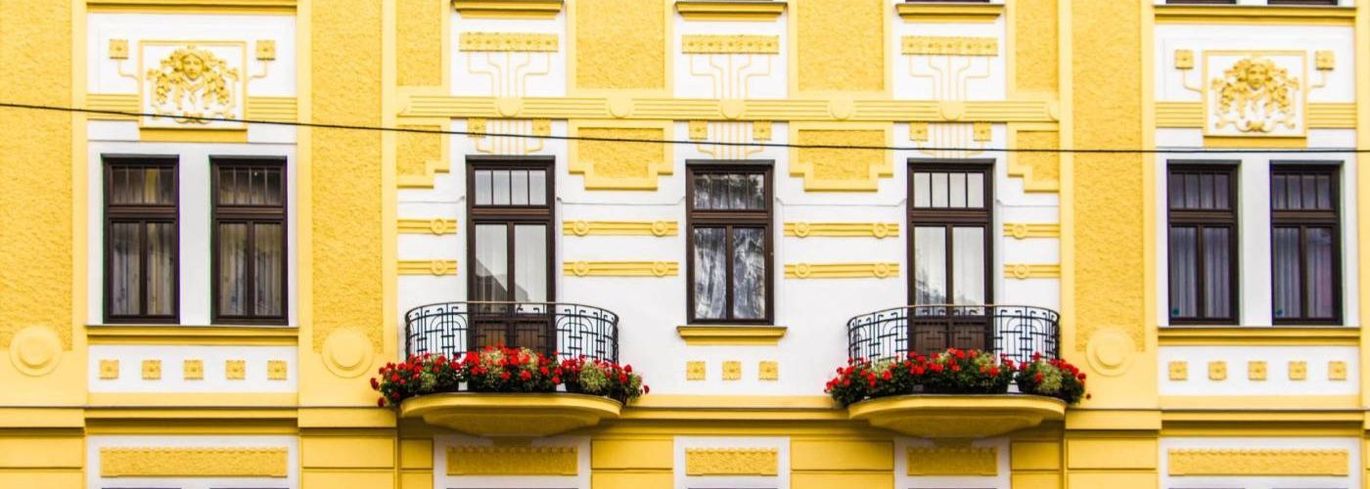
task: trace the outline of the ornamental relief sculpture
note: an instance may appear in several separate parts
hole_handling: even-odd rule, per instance
[[[143,111],[158,117],[144,117],[143,127],[204,128],[241,128],[242,123],[207,120],[201,118],[243,119],[243,104],[246,94],[243,66],[245,62],[245,43],[190,43],[175,45],[165,45],[158,43],[145,43],[143,60],[159,60],[157,66],[143,71]]]
[[[1214,129],[1220,130],[1230,126],[1243,133],[1267,134],[1284,130],[1298,130],[1301,120],[1301,105],[1296,98],[1301,95],[1300,79],[1290,75],[1288,70],[1277,65],[1271,59],[1260,57],[1249,57],[1224,70],[1222,76],[1213,79],[1211,88],[1214,92]]]

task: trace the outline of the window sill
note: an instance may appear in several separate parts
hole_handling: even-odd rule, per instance
[[[690,346],[776,346],[785,335],[787,330],[786,326],[762,325],[684,325],[676,327],[680,337]]]
[[[927,2],[925,3],[900,3],[895,6],[897,14],[906,22],[992,22],[1002,16],[1005,8],[1004,4],[972,3],[944,2]]]
[[[1158,331],[1158,338],[1160,346],[1358,346],[1360,341],[1360,328],[1343,326],[1282,326],[1161,326]]]
[[[1275,23],[1283,24],[1352,25],[1355,19],[1355,6],[1241,5],[1214,5],[1166,4],[1154,6],[1156,21],[1164,23],[1258,23],[1264,24]]]
[[[678,13],[686,20],[707,21],[772,21],[779,17],[785,10],[787,3],[783,1],[761,0],[746,0],[742,1],[734,0],[678,0],[675,5]]]
[[[189,345],[279,346],[295,346],[298,342],[298,328],[293,326],[183,325],[112,325],[90,324],[86,329],[88,342],[92,345],[126,345],[130,344]]]
[[[468,18],[520,18],[551,19],[561,12],[564,6],[564,0],[451,0],[452,9]]]

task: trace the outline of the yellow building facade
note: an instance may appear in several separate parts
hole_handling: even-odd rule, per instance
[[[1356,148],[1370,148],[1370,9],[1365,0],[1188,2],[1156,0],[0,0],[0,343],[0,488],[773,488],[1366,488],[1370,443],[1366,271],[1357,261],[1370,214]],[[628,403],[574,393],[425,395],[380,408],[368,379],[410,353],[464,353],[495,342],[632,364],[652,391]],[[906,395],[838,405],[823,386],[848,359],[946,348],[982,348],[1023,360],[1035,352],[1068,360],[1085,374],[1088,398],[1074,405],[1034,395]],[[915,323],[930,317],[943,329],[929,337]]]

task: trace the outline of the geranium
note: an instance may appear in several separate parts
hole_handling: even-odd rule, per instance
[[[1085,394],[1085,386],[1086,374],[1080,372],[1078,368],[1062,359],[1043,359],[1040,355],[1035,354],[1032,361],[1025,363],[1016,375],[1015,379],[1020,391],[1026,394],[1033,394],[1059,398],[1069,404],[1078,403]]]
[[[836,376],[826,383],[825,392],[841,405],[848,405],[868,399],[920,393],[937,394],[1004,394],[1018,369],[1012,360],[979,350],[962,350],[954,348],[928,356],[913,354],[901,359],[890,359],[873,362],[863,359],[849,359],[847,365],[836,370]]]
[[[643,384],[641,376],[633,373],[631,365],[621,366],[612,362],[583,358],[564,360],[560,366],[560,370],[564,375],[563,379],[568,392],[605,396],[626,404],[649,391],[648,387]]]
[[[563,388],[567,391],[607,397],[626,403],[650,391],[639,375],[632,373],[632,367],[583,357],[557,362],[554,356],[547,356],[525,348],[486,347],[455,358],[427,353],[410,357],[400,363],[389,363],[379,369],[376,377],[370,379],[371,388],[379,392],[378,406],[396,406],[406,398],[429,394],[464,391],[498,393],[535,393],[554,392]]]

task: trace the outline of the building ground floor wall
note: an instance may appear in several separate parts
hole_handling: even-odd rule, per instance
[[[537,439],[494,439],[473,437],[428,426],[420,420],[395,420],[391,411],[375,409],[66,409],[14,408],[0,410],[0,488],[91,489],[329,489],[758,488],[1123,489],[1293,489],[1362,488],[1365,480],[1364,454],[1368,443],[1362,421],[1315,413],[1257,416],[1229,413],[1210,417],[1148,412],[1102,422],[1098,416],[1076,416],[1000,437],[972,440],[936,440],[909,438],[846,420],[792,420],[752,416],[744,411],[697,413],[699,419],[618,419],[588,429]],[[1176,420],[1151,423],[1159,416]]]

